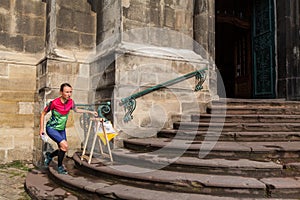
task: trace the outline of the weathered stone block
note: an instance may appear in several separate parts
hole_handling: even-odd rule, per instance
[[[11,4],[10,0],[1,0],[1,4],[0,7],[5,9],[8,10],[10,9],[10,2]]]
[[[74,81],[73,89],[84,90],[88,91],[89,89],[89,78],[77,76]]]
[[[149,31],[149,42],[150,44],[162,47],[170,47],[171,44],[172,48],[174,45],[174,44],[178,43],[178,38],[174,41],[173,40],[170,45],[170,36],[171,35],[167,35],[165,30],[163,29],[157,29],[154,31]],[[171,33],[170,31],[169,33]],[[173,41],[174,43],[172,43]]]
[[[34,133],[33,135],[33,130],[30,126],[30,128],[14,129],[10,129],[12,130],[7,134],[12,134],[14,138],[14,148],[19,149],[25,148],[29,149],[27,150],[32,149],[33,145],[33,141]]]
[[[164,8],[165,12],[164,21],[164,25],[173,29],[174,28],[175,20],[175,13],[174,9],[173,9],[169,7],[166,7]]]
[[[88,89],[84,90],[74,90],[73,93],[72,97],[74,100],[76,104],[87,104],[88,102]]]
[[[35,79],[36,75],[36,68],[37,67],[33,66],[17,65],[9,64],[9,78],[12,79],[19,79],[20,81],[20,82],[24,83],[25,80],[27,84],[33,79]],[[35,88],[35,87],[31,89],[34,90]]]
[[[161,22],[161,18],[160,11],[161,13],[160,9],[150,9],[149,18],[150,16],[150,23],[154,24],[154,26],[159,27],[161,26],[160,20]]]
[[[85,77],[89,78],[90,65],[88,64],[80,64],[79,67],[79,74],[81,77]]]
[[[23,91],[35,90],[35,86],[36,86],[35,80],[29,79],[21,79],[23,80],[15,79],[0,79],[0,90],[11,90],[16,91],[25,90]],[[26,81],[26,84],[24,84],[24,81]]]
[[[9,42],[8,47],[13,49],[14,50],[19,51],[23,51],[24,44],[23,37],[16,35],[18,36],[13,36],[9,38]]]
[[[95,17],[88,14],[79,12],[75,12],[73,16],[74,26],[74,30],[80,31],[80,32],[93,34],[97,31],[95,30],[96,26]]]
[[[19,107],[18,112],[18,114],[34,114],[34,103],[32,102],[19,102],[18,107]]]
[[[80,34],[81,47],[91,49],[95,47],[96,36],[94,35],[84,34]]]
[[[149,14],[147,14],[149,11],[145,4],[141,3],[141,1],[132,0],[129,7],[128,8],[124,7],[123,8],[123,16],[131,20],[145,23],[149,22]],[[142,16],[144,17],[141,17]]]
[[[7,162],[7,150],[1,150],[0,148],[0,164],[3,164]]]
[[[0,150],[9,149],[10,149],[14,148],[14,137],[11,133],[11,135],[7,135],[7,134],[2,135],[4,131],[4,129],[1,129],[2,134],[0,136]]]
[[[144,73],[142,72],[140,75],[139,81],[139,85],[142,86],[152,86],[158,84],[158,82],[156,74],[152,74]]]
[[[33,37],[25,41],[25,51],[29,53],[34,53],[43,52],[45,48],[45,43],[44,38],[40,37]]]
[[[0,101],[0,109],[2,113],[17,113],[17,103],[15,102],[4,102]]]
[[[6,63],[0,63],[0,77],[8,77],[8,67]]]
[[[10,28],[10,21],[11,19],[9,15],[2,13],[4,14],[0,14],[0,32],[8,32]]]
[[[97,92],[96,94],[91,94],[90,98],[96,101],[97,102],[102,102],[104,100],[109,100],[113,98],[113,93],[115,92],[113,87],[112,86],[108,86],[104,88],[101,88],[101,93]],[[122,97],[126,97],[124,96],[126,95],[122,96]]]
[[[32,160],[33,155],[32,154],[32,148],[29,148],[25,147],[27,148],[23,148],[17,149],[17,148],[6,151],[8,152],[7,155],[7,162],[10,162],[14,160]]]
[[[194,5],[193,1],[178,1],[176,2],[178,6],[182,9],[187,10],[189,12],[193,12],[194,6]]]
[[[1,89],[2,91],[0,93],[0,99],[4,101],[17,101],[15,102],[22,101],[31,101],[35,98],[34,97],[35,92],[33,90],[32,92],[28,91],[21,91],[13,92],[9,90],[4,91],[6,90]]]
[[[91,5],[87,2],[89,1],[81,0],[57,0],[57,5],[58,3],[59,7],[66,8],[78,11],[85,12],[91,12]]]
[[[46,5],[40,1],[35,1],[31,0],[29,3],[28,0],[18,0],[16,1],[15,2],[15,10],[20,13],[25,14],[32,14],[36,16],[44,16],[45,12],[45,9]]]
[[[23,37],[22,37],[18,35],[14,36],[10,36],[9,34],[0,32],[0,48],[10,48],[17,51],[23,51]]]
[[[18,16],[17,19],[16,32],[20,34],[25,34],[31,36],[44,36],[45,34],[44,29],[45,23],[44,19],[30,17],[22,15],[20,16]]]
[[[0,113],[0,128],[6,127],[15,128],[33,127],[33,115],[18,115],[14,113]]]
[[[78,75],[79,71],[79,65],[78,63],[68,62],[50,61],[49,61],[47,66],[48,72],[48,74],[57,73],[55,74],[68,75]]]
[[[77,33],[65,30],[59,29],[57,31],[57,44],[59,47],[66,48],[79,47],[80,42],[79,41],[79,33]]]
[[[103,72],[106,69],[111,69],[115,67],[115,54],[109,54],[109,55],[102,57],[96,61],[92,63],[91,62],[90,73],[92,75],[96,75]]]
[[[71,30],[72,28],[73,30],[74,26],[75,21],[73,17],[74,14],[72,13],[75,12],[71,9],[64,8],[60,8],[58,11],[57,16],[57,27]]]

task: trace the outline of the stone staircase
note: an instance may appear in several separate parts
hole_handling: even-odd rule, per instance
[[[114,164],[107,159],[96,155],[91,164],[80,159],[80,151],[65,162],[70,175],[60,175],[56,173],[56,164],[52,162],[46,174],[38,170],[28,173],[25,186],[29,194],[36,199],[49,199],[53,197],[67,199],[142,199],[146,200],[193,199],[225,200],[230,199],[300,199],[300,193],[300,102],[294,102],[279,100],[257,100],[222,99],[212,103],[205,114],[196,113],[187,117],[183,117],[184,121],[174,122],[172,129],[164,129],[159,131],[156,137],[148,138],[134,138],[123,140],[124,148],[113,149]],[[60,186],[65,186],[60,190],[56,190]]]

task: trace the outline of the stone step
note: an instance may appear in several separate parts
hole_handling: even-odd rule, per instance
[[[255,131],[262,132],[281,132],[286,131],[291,132],[300,131],[300,123],[221,123],[213,122],[209,123],[195,122],[175,122],[173,123],[173,127],[174,129],[185,130],[193,130],[216,132],[240,132],[244,131],[249,132]]]
[[[242,176],[218,175],[211,175],[199,173],[189,173],[177,172],[139,167],[130,165],[115,164],[108,166],[104,166],[100,159],[94,158],[91,164],[81,160],[78,154],[74,154],[73,158],[77,167],[86,172],[94,174],[100,177],[109,175],[111,177],[118,180],[118,182],[126,182],[126,185],[133,185],[136,187],[149,189],[149,185],[154,190],[167,191],[170,193],[182,191],[186,193],[202,194],[226,197],[245,198],[249,197],[257,199],[258,198],[270,197],[279,198],[295,198],[300,196],[300,178],[269,177],[260,179]]]
[[[79,193],[74,191],[63,188],[56,180],[53,180],[48,177],[48,172],[42,169],[35,169],[33,170],[28,172],[25,180],[24,187],[26,191],[32,199],[42,200],[43,199],[55,199],[74,200],[78,199],[85,200],[95,199],[95,200],[99,199],[97,196],[87,192],[83,192]]]
[[[254,114],[250,115],[240,114],[232,115],[226,114],[228,115],[218,114],[192,114],[190,120],[193,122],[219,122],[240,123],[290,123],[300,123],[300,116],[298,115],[284,115],[282,114],[278,115]]]
[[[273,141],[267,142],[257,142],[227,141],[206,141],[182,140],[163,138],[140,138],[138,139],[126,139],[123,141],[124,147],[139,152],[148,152],[159,151],[171,156],[175,155],[198,156],[208,158],[227,158],[238,159],[244,158],[254,160],[263,160],[268,159],[289,161],[293,159],[298,161],[300,156],[299,151],[300,141],[282,142],[278,141],[278,142]]]
[[[278,115],[282,114],[287,115],[299,115],[300,113],[300,109],[281,107],[259,107],[239,106],[213,106],[207,108],[207,113],[210,114],[227,114],[231,115],[246,114],[257,114],[274,115]]]
[[[215,132],[186,130],[167,129],[163,129],[159,131],[158,130],[157,137],[160,138],[173,138],[185,140],[204,140],[204,139],[209,141],[213,140],[214,141],[218,140],[219,141],[250,141],[254,142],[259,141],[300,141],[300,132],[286,132],[288,131],[280,132],[245,132],[247,131],[241,132],[232,131],[224,132],[226,131],[220,132]]]
[[[183,156],[179,157],[167,155],[162,154],[158,152],[152,153],[140,153],[126,149],[121,148],[119,149],[114,149],[112,153],[113,153],[114,162],[117,163],[129,165],[132,165],[154,169],[162,169],[171,171],[186,172],[210,174],[227,175],[235,175],[251,177],[279,177],[284,174],[287,176],[293,176],[298,169],[291,170],[290,167],[288,171],[284,169],[288,168],[284,165],[270,161],[257,161],[246,159],[224,159],[220,158],[206,159],[202,159],[198,157],[185,157]]]
[[[211,102],[211,106],[229,106],[233,107],[235,106],[254,107],[258,108],[263,107],[268,107],[277,108],[275,107],[284,108],[288,108],[299,109],[300,107],[300,102],[298,101],[287,101],[283,99],[242,99],[232,98],[234,99],[228,98],[220,98],[219,100],[215,100]]]
[[[228,197],[206,194],[189,193],[176,191],[166,191],[140,187],[137,185],[127,185],[119,183],[106,184],[102,177],[93,176],[77,169],[73,166],[67,165],[69,173],[68,175],[58,175],[54,165],[50,165],[48,174],[53,178],[53,181],[49,179],[45,173],[37,172],[29,172],[26,178],[25,184],[25,188],[31,195],[31,199],[58,199],[73,200],[77,199],[84,200],[94,199],[92,200],[112,199],[135,200],[168,200],[172,199],[177,200],[187,199],[192,200],[266,200],[278,200],[278,198],[265,198],[253,197],[243,198],[238,195]],[[94,171],[98,172],[99,165],[95,164],[90,165],[85,162],[79,165],[89,169],[88,171]],[[74,196],[70,191],[77,191]],[[290,198],[290,200],[296,200],[291,198]]]

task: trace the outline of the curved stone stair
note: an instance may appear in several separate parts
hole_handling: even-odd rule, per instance
[[[299,152],[300,148],[299,131],[298,109],[300,104],[296,102],[287,102],[280,100],[227,100],[226,104],[222,101],[214,102],[205,114],[194,114],[190,116],[184,116],[183,119],[191,119],[180,122],[174,122],[174,129],[164,129],[158,132],[156,138],[134,138],[123,140],[124,148],[113,149],[114,164],[107,159],[95,154],[91,164],[80,158],[80,152],[74,154],[72,164],[67,167],[71,174],[66,176],[57,174],[54,165],[50,165],[49,176],[58,183],[69,188],[93,195],[101,199],[163,199],[210,199],[214,200],[237,199],[298,199],[300,195],[300,171]],[[259,113],[263,110],[267,114]]]
[[[68,175],[61,175],[56,172],[56,163],[52,163],[49,167],[48,173],[43,172],[36,170],[28,173],[26,180],[25,187],[27,191],[33,199],[57,199],[76,200],[74,199],[85,200],[91,199],[98,200],[112,199],[133,200],[167,200],[171,199],[178,200],[186,199],[193,200],[239,200],[265,200],[265,198],[249,198],[216,196],[207,194],[199,194],[194,192],[181,192],[177,190],[170,192],[174,186],[182,188],[188,187],[192,183],[184,182],[192,180],[198,183],[197,188],[204,189],[200,184],[201,178],[208,186],[214,184],[209,182],[215,180],[219,185],[226,184],[226,180],[233,185],[232,181],[236,181],[240,179],[229,180],[227,177],[221,182],[216,179],[223,178],[226,176],[212,177],[198,175],[198,177],[193,176],[187,177],[188,176],[181,177],[177,172],[174,176],[170,176],[170,173],[160,173],[157,169],[156,171],[132,166],[126,166],[117,164],[109,165],[107,160],[94,158],[91,164],[81,161],[79,155],[74,153],[75,164],[70,164],[73,160],[70,160],[65,163],[69,173]],[[243,183],[252,186],[252,190],[256,193],[255,188],[258,187],[261,191],[264,185],[255,186],[256,180],[246,180],[245,178],[240,180],[245,182]],[[162,185],[167,185],[167,191],[161,189]],[[157,183],[154,187],[148,183],[155,182]],[[235,185],[239,190],[244,186]],[[148,171],[145,173],[136,173],[144,170]],[[176,180],[169,186],[170,180]],[[210,189],[203,193],[211,193]],[[270,200],[275,200],[275,197]]]

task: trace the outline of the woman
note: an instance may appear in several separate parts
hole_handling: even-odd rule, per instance
[[[98,114],[96,111],[92,111],[84,110],[76,108],[74,101],[71,98],[72,93],[72,89],[71,85],[67,83],[63,83],[60,87],[60,92],[61,96],[56,98],[47,105],[44,109],[41,114],[40,121],[40,136],[44,135],[44,118],[46,114],[50,111],[52,111],[52,114],[46,125],[46,132],[49,137],[58,144],[58,149],[51,153],[49,152],[46,153],[46,157],[44,163],[47,167],[52,160],[54,156],[58,156],[58,170],[57,168],[59,174],[67,174],[66,170],[62,165],[65,154],[68,149],[68,146],[65,129],[70,109],[78,113],[89,113],[98,116]]]

